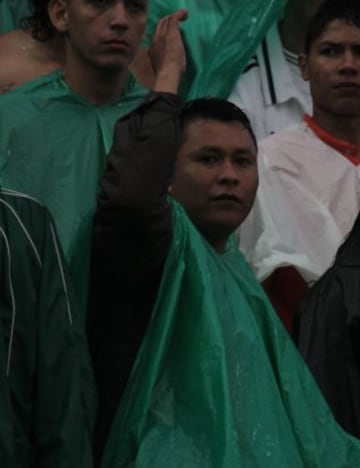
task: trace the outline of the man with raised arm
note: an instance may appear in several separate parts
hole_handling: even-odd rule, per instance
[[[237,248],[232,234],[245,219],[253,204],[258,182],[256,141],[246,114],[229,102],[209,98],[194,100],[183,109],[179,98],[160,82],[145,103],[116,124],[113,145],[102,181],[95,224],[92,269],[91,310],[88,327],[90,345],[99,396],[99,411],[95,445],[99,457],[106,442],[102,468],[133,466],[164,468],[168,466],[194,468],[247,466],[253,468],[289,466],[302,468],[332,466],[335,459],[338,466],[353,467],[360,463],[360,444],[342,431],[335,422],[310,374]]]

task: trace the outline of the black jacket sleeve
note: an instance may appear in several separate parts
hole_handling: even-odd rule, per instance
[[[177,96],[163,93],[150,93],[149,97],[139,108],[116,123],[113,148],[110,153],[106,170],[102,179],[94,230],[88,333],[99,399],[99,409],[95,442],[95,458],[99,460],[113,417],[124,389],[149,320],[156,297],[166,256],[172,237],[171,210],[167,201],[167,191],[171,182],[178,144],[178,116],[182,103]]]

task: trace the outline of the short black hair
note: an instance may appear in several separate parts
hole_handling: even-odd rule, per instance
[[[305,38],[304,50],[307,55],[314,41],[320,37],[324,30],[330,22],[337,20],[343,21],[343,22],[360,28],[360,0],[323,0],[317,11],[311,19],[308,26]]]
[[[30,5],[30,9],[31,15],[22,19],[20,23],[20,28],[25,29],[30,28],[33,38],[39,41],[45,41],[49,39],[57,33],[50,19],[48,12],[48,7],[50,0],[28,0]]]
[[[243,125],[244,129],[248,130],[257,150],[257,143],[255,135],[251,126],[250,121],[244,111],[234,104],[224,99],[209,97],[204,97],[189,101],[183,108],[180,115],[180,130],[181,142],[183,141],[186,130],[189,124],[199,119],[207,119],[225,122],[239,122]]]

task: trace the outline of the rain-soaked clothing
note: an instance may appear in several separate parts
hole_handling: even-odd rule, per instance
[[[358,397],[360,393],[360,344],[358,339],[360,331],[360,214],[358,217],[347,239],[338,250],[334,263],[312,287],[300,303],[295,322],[295,340],[300,352],[306,361],[335,416],[341,426],[356,437],[360,437],[360,401]]]
[[[1,468],[92,468],[91,444],[95,410],[94,389],[91,370],[85,338],[74,301],[64,261],[53,223],[46,209],[36,201],[24,195],[2,189],[0,193],[0,263],[1,267],[0,288],[0,460]]]
[[[95,226],[93,277],[93,310],[89,321],[90,340],[98,386],[118,387],[118,405],[103,458],[102,468],[126,467],[221,468],[353,467],[360,465],[360,442],[343,432],[334,419],[311,375],[236,246],[231,241],[223,254],[216,254],[177,203],[167,199],[178,143],[177,118],[180,106],[174,95],[155,95],[135,112],[118,122],[115,132],[115,140],[104,177]],[[125,391],[121,387],[129,372],[129,363],[135,360]],[[103,405],[100,391],[100,419]]]
[[[91,104],[71,90],[63,79],[61,70],[55,72],[27,83],[21,87],[0,97],[0,178],[3,185],[33,196],[48,207],[55,221],[65,256],[69,264],[74,287],[84,314],[86,300],[91,239],[92,219],[95,210],[98,181],[104,169],[106,157],[111,146],[114,124],[118,118],[133,110],[144,98],[148,91],[142,87],[130,76],[127,87],[117,101],[110,104],[98,106]]]

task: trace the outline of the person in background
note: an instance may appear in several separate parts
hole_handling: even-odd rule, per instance
[[[0,94],[7,92],[39,76],[45,75],[64,66],[65,56],[65,43],[64,36],[58,33],[54,27],[49,17],[48,10],[50,0],[29,0],[30,15],[24,16],[18,24],[19,28],[0,35],[0,60],[1,64],[0,71]],[[146,65],[150,60],[148,54],[143,54],[143,49],[140,48],[129,65],[130,70],[142,85],[146,87],[152,86],[156,78],[153,68]]]
[[[316,380],[339,424],[348,432],[359,439],[360,435],[360,402],[358,397],[360,390],[360,350],[358,338],[359,334],[360,288],[360,217],[359,213],[352,228],[345,241],[338,250],[333,264],[309,290],[304,298],[300,301],[294,323],[294,338],[296,345]]]
[[[0,261],[1,265],[0,340],[0,456],[2,468],[31,468],[35,467],[50,468],[92,468],[92,440],[96,406],[94,384],[85,336],[63,256],[52,219],[45,207],[27,195],[0,188]]]
[[[313,115],[305,114],[302,122],[293,127],[266,138],[260,142],[259,169],[261,182],[253,210],[239,231],[240,246],[269,295],[287,327],[291,332],[293,316],[298,302],[307,290],[308,285],[317,280],[331,264],[338,248],[350,230],[360,208],[359,190],[360,102],[360,3],[354,0],[328,0],[323,2],[309,24],[305,44],[305,53],[299,57],[303,78],[309,82],[313,105]]]
[[[307,27],[312,16],[322,0],[288,0],[283,17],[278,23],[273,25],[258,49],[254,57],[245,68],[235,85],[228,99],[247,111],[256,135],[259,139],[283,129],[292,124],[300,122],[304,114],[312,112],[312,103],[308,83],[302,79],[297,57],[302,51]]]
[[[59,35],[51,22],[48,13],[49,0],[29,0],[31,14],[23,18],[18,25],[23,26],[0,36],[0,95],[39,76],[47,74],[64,65],[65,43],[63,36]]]

